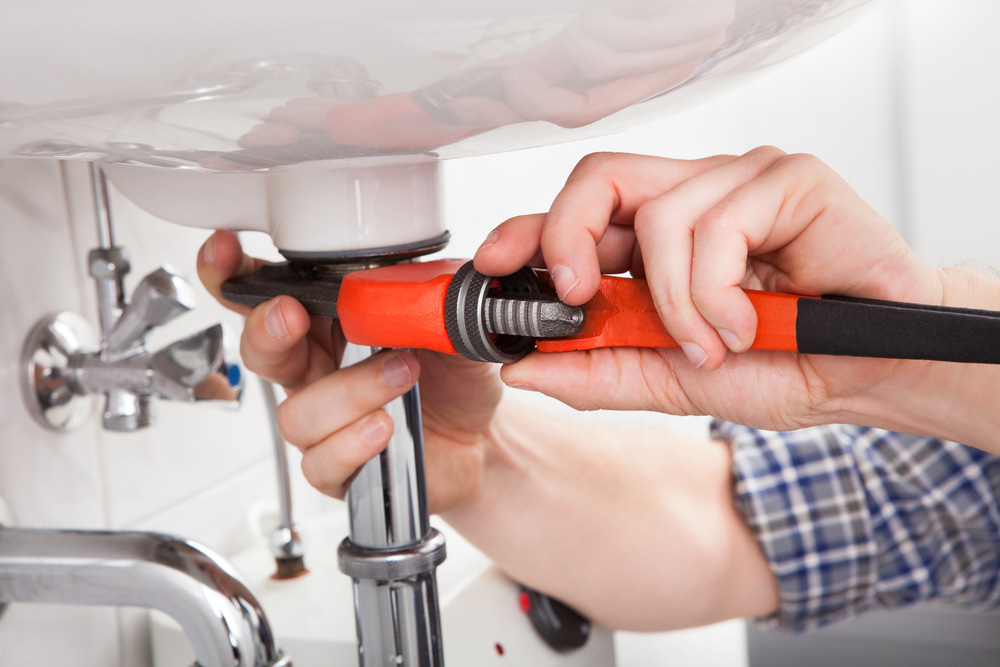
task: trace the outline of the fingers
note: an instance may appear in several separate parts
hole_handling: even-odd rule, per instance
[[[324,494],[341,499],[345,497],[347,490],[357,471],[369,460],[384,450],[393,431],[393,422],[384,410],[379,410],[334,433],[315,445],[304,449],[301,464],[303,474],[309,484]]]
[[[321,349],[319,343],[309,338],[312,321],[304,307],[296,300],[287,296],[279,296],[255,308],[248,314],[241,339],[240,354],[247,368],[262,377],[282,385],[293,394],[301,386],[333,370],[333,364],[327,352]]]
[[[784,154],[776,149],[763,148],[696,175],[642,206],[635,216],[636,237],[645,259],[646,274],[653,301],[667,330],[679,343],[693,365],[713,370],[723,362],[727,349],[743,350],[751,344],[756,327],[756,313],[739,287],[746,273],[747,245],[738,232],[729,236],[725,256],[712,256],[711,248],[695,250],[700,237],[696,231],[705,225],[712,225],[722,215],[736,215],[726,197],[735,189],[756,177]],[[732,312],[722,319],[706,317],[700,308],[707,299],[710,303],[712,315],[718,314],[720,306],[731,308]],[[699,281],[697,294],[692,280],[696,272],[700,275],[710,274],[722,282],[708,286]]]
[[[814,156],[788,155],[768,147],[755,150],[740,159],[754,176],[735,187],[698,220],[695,226],[691,281],[691,302],[732,351],[744,351],[754,343],[758,317],[741,287],[747,280],[749,257],[764,257],[773,264],[755,262],[765,267],[757,276],[766,277],[771,289],[809,294],[846,293],[863,272],[855,264],[861,257],[860,265],[885,266],[863,247],[871,244],[871,237],[842,223],[863,218],[870,210],[833,171]],[[768,254],[781,253],[780,261]]]
[[[237,235],[228,231],[217,231],[206,240],[200,249],[197,260],[197,269],[200,280],[211,295],[225,307],[243,315],[250,314],[251,307],[232,303],[224,299],[221,294],[221,285],[228,279],[251,273],[267,262],[243,254]]]
[[[266,262],[244,255],[236,235],[227,231],[217,231],[206,241],[198,255],[197,268],[202,282],[208,291],[224,306],[247,317],[241,341],[241,358],[248,369],[267,379],[281,384],[290,392],[296,391],[298,387],[335,370],[336,365],[331,354],[336,352],[336,342],[331,337],[330,325],[325,321],[314,321],[299,302],[290,297],[280,296],[254,308],[229,302],[221,296],[221,286],[228,279],[253,272]]]
[[[540,249],[540,237],[545,218],[545,214],[533,214],[513,218],[503,223],[491,232],[477,251],[474,259],[476,269],[485,275],[498,276],[508,275],[525,266],[544,268],[545,264]],[[637,253],[635,232],[631,226],[615,225],[608,228],[596,248],[599,270],[603,273],[621,273],[629,270],[635,265],[634,258]],[[506,254],[494,252],[493,248],[498,245],[511,250]]]
[[[690,161],[626,154],[599,153],[586,156],[573,171],[547,214],[542,217],[531,216],[529,220],[513,219],[497,229],[497,237],[489,239],[476,258],[477,269],[489,275],[503,275],[522,266],[540,251],[549,270],[560,298],[571,305],[581,305],[593,297],[600,282],[602,256],[598,248],[612,225],[631,226],[636,212],[642,204],[697,174],[735,159],[731,156],[720,156]],[[604,258],[609,265],[625,265],[629,260],[624,258],[619,247],[619,256]]]
[[[584,158],[574,170],[546,216],[541,235],[541,250],[561,299],[571,305],[582,305],[596,294],[600,279],[600,269],[596,246],[603,237],[609,225],[633,223],[636,211],[643,203],[701,172],[731,159],[726,156],[689,161],[620,154],[594,154]]]
[[[287,440],[296,447],[307,448],[365,415],[377,410],[412,387],[419,375],[419,367],[413,355],[404,351],[393,351],[377,355],[315,381],[284,402],[279,408],[278,414],[280,427]]]
[[[825,170],[804,166],[802,156],[789,156],[771,149],[761,149],[757,154],[759,162],[747,161],[754,176],[728,193],[706,214],[701,217],[694,229],[694,244],[691,280],[691,299],[701,315],[718,333],[728,348],[734,351],[744,351],[754,342],[758,318],[745,293],[739,288],[746,278],[747,260],[751,255],[777,249],[792,241],[815,217],[800,207],[801,195],[814,189]]]
[[[554,354],[536,352],[513,364],[503,366],[500,378],[511,388],[541,392],[579,410],[609,409],[614,410],[652,410],[674,414],[701,414],[701,408],[690,401],[678,381],[678,371],[693,372],[680,351],[631,348],[607,348],[583,352],[569,352]]]
[[[509,275],[525,266],[537,266],[541,259],[540,246],[540,237],[545,218],[545,214],[533,214],[512,218],[504,222],[490,233],[476,252],[474,258],[474,265],[477,270],[487,276],[502,276]]]
[[[862,281],[867,292],[878,282],[865,273],[865,267],[884,267],[901,253],[894,235],[879,243],[881,228],[891,229],[824,164],[812,156],[788,155],[774,147],[761,147],[739,157],[720,156],[692,162],[619,154],[596,154],[581,160],[547,214],[510,219],[495,230],[476,256],[478,270],[499,275],[541,259],[548,268],[561,300],[579,306],[594,297],[603,271],[618,272],[628,267],[636,277],[645,274],[658,314],[693,366],[713,371],[723,363],[728,350],[742,352],[753,346],[758,316],[742,288],[748,278],[752,259],[756,280],[766,277],[771,289],[816,294],[833,292],[851,294]],[[836,266],[825,266],[822,257],[836,258]]]
[[[413,387],[419,375],[419,366],[412,354],[404,351],[391,351],[373,357],[315,381],[287,399],[278,407],[278,423],[286,439],[304,452],[302,467],[307,480],[318,489],[330,495],[342,497],[347,485],[357,469],[384,448],[393,431],[392,419],[380,408]]]

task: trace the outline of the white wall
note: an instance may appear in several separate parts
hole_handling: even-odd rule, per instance
[[[86,252],[96,244],[86,164],[26,161],[0,161],[0,359],[0,495],[10,507],[16,524],[23,526],[154,530],[184,535],[229,554],[247,547],[252,539],[247,509],[276,498],[269,432],[257,383],[248,383],[243,409],[238,412],[185,404],[157,403],[160,424],[134,435],[102,431],[97,416],[79,430],[64,435],[46,431],[32,421],[21,401],[18,360],[22,341],[35,321],[45,314],[65,310],[77,312],[95,324],[94,288],[86,270]],[[0,620],[0,665],[140,666],[149,662],[145,612],[130,610],[12,605]],[[238,335],[241,319],[218,308],[196,280],[194,254],[207,233],[154,220],[135,211],[127,202],[116,201],[115,209],[125,223],[118,225],[118,242],[128,250],[132,266],[127,288],[161,263],[170,263],[195,281],[201,308],[178,319],[151,340],[154,348],[222,320]],[[297,474],[296,502],[305,513],[334,504],[306,486]]]
[[[617,136],[532,151],[456,161],[446,164],[447,220],[455,238],[447,254],[468,257],[491,227],[512,215],[546,208],[578,158],[595,150],[619,150],[691,158],[719,152],[740,153],[762,143],[817,154],[838,170],[878,209],[906,233],[932,262],[976,257],[996,263],[1000,249],[989,221],[995,135],[988,123],[996,113],[996,87],[988,85],[996,52],[990,29],[1000,17],[996,4],[959,0],[947,4],[909,1],[883,4],[855,26],[792,61],[760,75],[752,84],[704,105]],[[93,318],[93,296],[82,258],[93,243],[83,170],[49,163],[0,162],[0,442],[0,490],[21,525],[153,529],[189,535],[222,552],[233,553],[249,543],[245,509],[271,493],[273,482],[260,398],[253,384],[242,413],[224,413],[183,405],[161,405],[161,425],[135,436],[101,432],[95,420],[73,435],[55,436],[35,427],[21,406],[16,374],[19,346],[34,320],[47,311],[72,310]],[[37,608],[13,607],[0,622],[0,665],[144,666],[148,652],[140,615],[127,611]],[[122,223],[121,241],[131,254],[135,279],[166,260],[194,277],[193,255],[206,233],[157,222],[121,201],[115,203]],[[689,655],[659,638],[641,638],[624,647],[622,657],[631,665],[664,664],[662,650],[681,664],[698,664],[698,649]],[[220,311],[203,292],[199,312],[180,319],[171,333],[192,331],[221,318],[238,328],[238,320]],[[299,483],[296,500],[305,513],[331,506]],[[703,422],[683,422],[681,428],[702,429]]]
[[[1000,59],[996,30],[1000,22],[1000,4],[981,0],[959,0],[947,3],[897,0],[902,36],[899,54],[901,78],[900,122],[906,141],[901,145],[909,216],[913,227],[912,243],[927,260],[944,265],[968,262],[985,262],[1000,267],[1000,235],[998,231],[995,197],[999,175],[995,158],[1000,150],[1000,134],[996,127],[1000,98],[997,76]]]

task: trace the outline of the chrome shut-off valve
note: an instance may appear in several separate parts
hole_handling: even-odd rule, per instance
[[[146,335],[195,307],[194,289],[184,276],[164,266],[143,277],[129,299],[125,299],[124,278],[131,268],[124,249],[115,245],[104,175],[95,167],[92,173],[100,244],[88,254],[88,270],[95,282],[101,336],[95,336],[84,318],[65,312],[43,318],[28,335],[22,351],[23,391],[30,411],[41,424],[54,430],[69,430],[81,424],[90,415],[97,397],[104,395],[103,426],[112,431],[134,431],[154,423],[153,398],[194,402],[207,400],[239,404],[243,385],[239,366],[225,362],[222,326],[218,324],[154,351],[147,346]]]
[[[25,394],[31,411],[41,424],[57,430],[68,430],[80,424],[91,413],[95,398],[104,394],[103,424],[107,430],[132,431],[153,424],[155,416],[150,398],[186,401],[210,400],[238,402],[243,391],[239,366],[228,364],[225,359],[222,326],[218,324],[153,351],[147,346],[146,335],[194,307],[193,289],[186,279],[170,269],[160,268],[144,277],[98,343],[85,319],[70,313],[62,313],[42,319],[27,337],[23,354]]]

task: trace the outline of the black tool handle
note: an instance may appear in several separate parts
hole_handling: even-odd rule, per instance
[[[328,276],[321,268],[308,265],[297,265],[286,263],[264,265],[253,273],[231,279],[223,283],[221,290],[222,297],[239,305],[256,306],[280,295],[292,296],[301,302],[311,315],[337,318],[336,306],[342,276]]]
[[[799,299],[796,326],[797,346],[799,353],[900,359],[914,359],[955,362],[1000,364],[1000,312],[844,297],[825,297],[821,299]]]

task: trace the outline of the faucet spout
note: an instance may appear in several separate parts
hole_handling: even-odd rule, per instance
[[[177,620],[190,640],[201,667],[290,667],[290,663],[277,647],[268,619],[250,589],[223,559],[202,546],[180,538],[155,533],[9,528],[0,528],[0,603],[46,603],[91,605],[136,606],[161,610]]]

